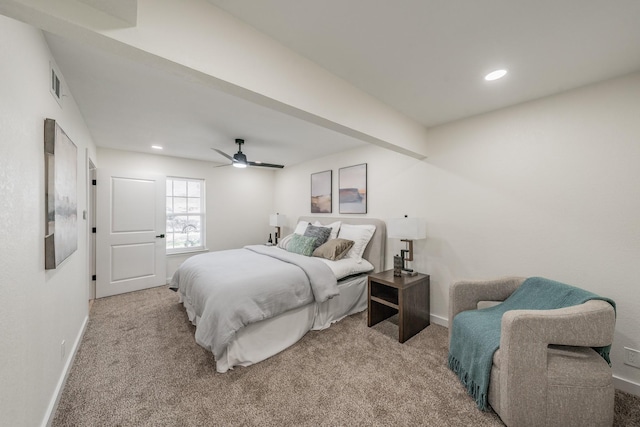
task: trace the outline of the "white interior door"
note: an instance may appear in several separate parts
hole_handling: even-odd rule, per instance
[[[109,170],[97,169],[97,233],[97,266],[96,297],[103,297],[162,285],[166,284],[166,249],[164,236],[166,223],[165,218],[165,177],[156,175],[133,173],[118,173]]]

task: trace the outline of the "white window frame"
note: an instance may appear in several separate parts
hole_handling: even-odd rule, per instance
[[[175,193],[173,189],[174,182],[179,181],[184,181],[187,185],[187,198],[189,197],[188,190],[188,182],[196,182],[200,183],[200,212],[189,212],[187,207],[187,212],[169,212],[168,206],[165,206],[166,212],[166,218],[167,224],[173,217],[180,216],[200,216],[200,239],[201,245],[181,248],[168,247],[170,241],[174,242],[173,238],[169,239],[169,235],[175,232],[165,229],[166,239],[166,252],[168,255],[202,251],[206,250],[206,219],[205,180],[201,179],[180,177],[174,177],[166,177],[167,183],[171,182],[172,188],[172,195],[166,194],[165,203],[168,204],[169,197],[174,204]],[[173,205],[170,210],[173,211]]]

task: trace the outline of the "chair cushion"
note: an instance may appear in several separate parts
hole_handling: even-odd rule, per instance
[[[581,347],[559,346],[551,345],[548,351],[548,385],[568,385],[582,387],[601,387],[609,385],[612,380],[612,375],[610,367],[600,355],[590,347]]]
[[[545,424],[549,426],[555,425],[565,427],[573,425],[577,426],[596,425],[609,426],[613,424],[614,414],[614,389],[611,369],[601,356],[591,348],[577,347],[550,346],[548,353],[548,380],[546,417]]]
[[[591,348],[549,345],[548,352],[547,370],[548,380],[548,415],[554,413],[557,420],[563,419],[561,415],[567,411],[567,407],[581,407],[568,403],[572,400],[588,401],[591,408],[582,408],[586,418],[591,420],[598,419],[608,420],[611,416],[609,405],[612,394],[613,384],[611,369],[602,357]],[[488,398],[489,403],[497,414],[502,414],[502,409],[500,405],[500,348],[493,355]],[[574,413],[568,410],[569,415]]]
[[[611,369],[601,356],[591,348],[587,347],[578,347],[550,345],[548,349],[548,365],[547,363],[548,383],[551,385],[567,385],[589,387],[599,387],[607,385],[611,380],[612,376]],[[492,362],[492,370],[497,369],[496,373],[500,373],[500,348],[494,354]]]

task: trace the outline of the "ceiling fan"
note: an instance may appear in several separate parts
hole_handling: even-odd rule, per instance
[[[244,143],[244,139],[235,139],[235,142],[238,146],[238,151],[233,157],[215,148],[211,149],[215,151],[231,161],[232,166],[240,168],[244,168],[248,166],[264,167],[277,168],[282,168],[285,166],[281,165],[261,162],[259,161],[248,161],[246,156],[241,150],[242,146]]]

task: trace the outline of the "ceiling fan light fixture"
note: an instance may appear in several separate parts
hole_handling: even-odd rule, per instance
[[[246,156],[241,152],[237,152],[233,157],[233,161],[232,165],[235,167],[240,168],[246,168],[247,166],[247,161]]]
[[[237,167],[241,167],[242,168],[247,167],[248,162],[245,154],[241,152],[239,152],[233,155],[233,165]]]

